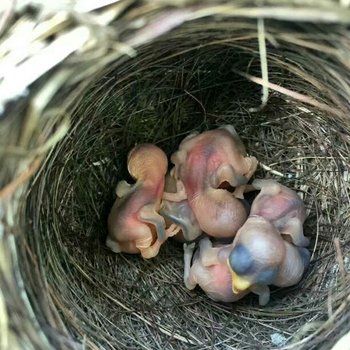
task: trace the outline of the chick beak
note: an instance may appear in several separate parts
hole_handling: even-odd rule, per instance
[[[252,283],[248,280],[239,276],[234,272],[229,263],[228,264],[231,273],[232,279],[232,290],[234,294],[238,294],[248,289],[252,286]]]

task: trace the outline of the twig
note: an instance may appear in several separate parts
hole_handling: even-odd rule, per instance
[[[338,237],[334,238],[334,243],[336,251],[336,258],[338,262],[340,275],[341,275],[341,281],[342,287],[345,291],[346,287],[346,272],[345,270],[343,257],[340,244],[340,241]]]
[[[264,85],[277,92],[290,97],[294,99],[310,105],[339,117],[344,117],[344,113],[340,110],[320,102],[309,96],[293,91],[271,82],[266,82],[262,79],[236,70],[237,69],[232,69],[232,71],[241,76],[257,84],[264,86]]]
[[[269,172],[280,177],[284,177],[286,176],[282,173],[276,170],[275,170],[268,166],[260,162],[259,163],[259,164],[264,170]]]
[[[4,187],[0,190],[0,199],[3,199],[7,197],[11,194],[19,187],[25,183],[38,169],[39,168],[42,161],[42,157],[39,157],[33,161],[26,170],[25,170],[21,173],[14,179]]]
[[[264,83],[262,86],[262,91],[261,104],[259,107],[255,108],[250,108],[249,111],[252,112],[257,112],[261,110],[266,106],[268,99],[269,92],[268,89],[268,82],[269,84],[268,75],[268,67],[266,47],[265,29],[264,24],[264,19],[259,17],[258,22],[258,39],[259,45],[260,63],[262,76],[262,80]]]

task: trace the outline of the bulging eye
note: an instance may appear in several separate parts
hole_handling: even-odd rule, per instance
[[[263,284],[265,285],[272,284],[276,277],[278,270],[277,266],[273,268],[269,268],[263,271],[259,272],[256,279],[256,283]]]
[[[307,268],[310,262],[311,255],[309,251],[305,248],[299,247],[297,247],[300,255],[302,259],[304,267],[305,268]]]
[[[246,274],[250,272],[253,268],[254,263],[251,254],[247,248],[243,245],[238,243],[232,251],[229,256],[229,263],[232,269],[232,270],[238,274]]]

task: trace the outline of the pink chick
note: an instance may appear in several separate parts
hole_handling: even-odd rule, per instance
[[[280,233],[274,225],[266,219],[260,216],[250,216],[246,222],[239,230],[233,242],[231,251],[227,260],[232,276],[232,291],[238,295],[249,290],[258,295],[260,305],[265,305],[269,302],[270,296],[270,291],[268,285],[274,285],[280,287],[287,287],[297,284],[301,279],[305,270],[309,263],[310,259],[310,252],[305,248],[296,246],[283,239]]]
[[[305,247],[309,245],[309,239],[304,236],[303,229],[303,225],[306,215],[304,203],[295,191],[273,180],[261,180],[255,179],[250,187],[261,191],[259,193],[252,203],[250,215],[260,216],[271,222],[285,238],[289,239],[294,245]]]
[[[194,289],[198,285],[213,301],[232,302],[237,301],[247,294],[250,291],[246,291],[237,294],[232,292],[232,279],[230,271],[226,261],[229,255],[231,245],[224,245],[217,243],[213,245],[207,236],[199,241],[199,246],[193,257],[193,254],[195,243],[189,244],[190,245],[184,244],[184,282],[186,287],[190,290]]]
[[[175,166],[174,174],[176,181],[177,193],[171,193],[165,192],[162,199],[177,202],[187,199],[202,230],[209,235],[217,238],[232,237],[247,219],[247,211],[244,205],[238,198],[243,198],[245,185],[255,171],[257,166],[256,157],[247,157],[244,147],[233,126],[227,125],[214,130],[207,131],[200,134],[191,134],[182,141],[177,152],[172,155],[171,159]],[[228,184],[236,189],[233,194],[224,189]]]
[[[158,147],[152,144],[140,144],[132,149],[129,153],[127,162],[129,174],[137,181],[133,186],[124,181],[120,181],[117,186],[116,192],[117,198],[112,208],[108,218],[108,229],[109,233],[105,244],[114,252],[124,252],[134,254],[141,253],[142,257],[146,259],[152,258],[158,254],[161,245],[166,239],[168,234],[165,228],[165,219],[157,212],[159,211],[164,188],[165,179],[168,163],[165,153]]]

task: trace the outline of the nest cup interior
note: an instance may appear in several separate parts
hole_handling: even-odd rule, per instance
[[[349,290],[349,284],[342,274],[350,265],[339,266],[333,238],[339,238],[343,257],[348,256],[349,198],[348,168],[349,164],[349,128],[346,120],[332,113],[331,109],[346,110],[349,91],[342,89],[342,79],[337,72],[344,70],[349,80],[344,64],[331,52],[342,45],[342,29],[335,26],[266,21],[268,70],[270,81],[318,100],[329,107],[306,104],[297,99],[270,89],[267,105],[261,109],[261,87],[238,73],[247,72],[253,76],[261,76],[256,20],[225,20],[206,19],[185,24],[140,49],[136,57],[116,63],[84,91],[84,95],[74,110],[66,111],[72,115],[72,125],[67,135],[50,154],[28,190],[24,216],[31,219],[31,224],[24,234],[25,244],[20,244],[21,268],[33,309],[43,330],[54,344],[68,347],[81,342],[92,348],[196,349],[237,347],[243,349],[281,347],[319,349],[344,332],[343,324],[349,321],[349,316],[341,311],[331,323],[324,322],[340,307]],[[226,304],[211,301],[199,288],[188,292],[183,283],[183,247],[169,239],[156,258],[145,262],[139,255],[113,254],[103,245],[107,232],[107,216],[114,201],[116,183],[123,179],[131,181],[126,168],[126,154],[136,143],[149,142],[157,144],[170,156],[189,132],[216,128],[224,124],[233,124],[250,154],[256,156],[261,163],[254,177],[273,178],[298,191],[305,202],[308,215],[305,225],[305,233],[311,240],[312,263],[299,285],[285,289],[274,288],[268,306],[260,307],[254,294],[236,303]]]

